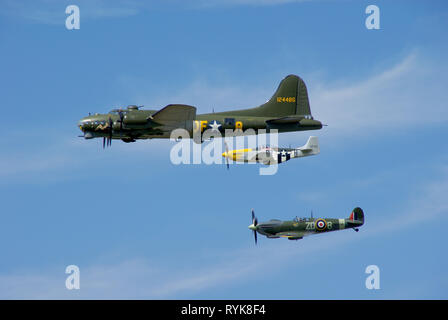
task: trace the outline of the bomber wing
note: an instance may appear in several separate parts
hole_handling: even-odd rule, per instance
[[[193,121],[196,115],[196,108],[192,106],[187,105],[175,104],[170,104],[150,116],[149,116],[147,120],[150,120],[161,124],[170,126],[174,126],[180,122]]]
[[[158,127],[164,127],[164,130],[168,131],[177,128],[182,128],[191,129],[196,113],[196,108],[192,106],[175,104],[170,104],[158,111],[131,111],[126,113],[123,118],[123,124],[130,129],[139,129],[151,127],[151,128]]]

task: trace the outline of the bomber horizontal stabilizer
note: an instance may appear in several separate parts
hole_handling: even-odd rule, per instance
[[[286,116],[288,117],[284,117],[268,120],[267,119],[266,123],[271,124],[284,124],[295,123],[299,123],[300,121],[301,120],[305,118],[302,116]]]

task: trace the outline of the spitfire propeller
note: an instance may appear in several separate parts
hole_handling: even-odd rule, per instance
[[[254,236],[255,244],[257,244],[257,231],[258,220],[255,215],[254,213],[254,209],[251,210],[252,216],[252,223],[249,227],[253,232]]]

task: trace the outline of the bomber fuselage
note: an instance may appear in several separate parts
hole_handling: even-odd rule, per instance
[[[120,115],[115,111],[105,114],[95,114],[82,118],[78,123],[79,128],[83,131],[85,138],[106,137],[110,136],[110,127],[109,123],[112,123],[112,139],[138,139],[169,138],[173,128],[152,121],[148,121],[158,110],[133,110],[126,109],[121,111],[123,115],[123,123],[120,131]],[[276,129],[279,133],[286,132],[322,129],[322,125],[320,121],[315,120],[310,117],[304,117],[297,116],[297,122],[285,123],[268,123],[273,118],[238,115],[231,113],[210,113],[196,116],[191,125],[190,136],[192,137],[193,133],[198,131],[202,133],[207,130],[216,130],[220,132],[222,136],[225,136],[227,130],[233,131],[240,130],[249,133],[248,129],[254,129],[254,134],[263,129],[267,132]]]
[[[177,129],[183,129],[187,131],[190,138],[196,139],[197,135],[209,130],[209,134],[225,136],[238,134],[242,131],[246,134],[259,134],[258,130],[264,130],[268,133],[273,131],[280,132],[287,132],[322,129],[322,123],[314,119],[311,113],[306,85],[302,79],[295,75],[288,75],[280,83],[273,96],[265,103],[257,107],[224,112],[196,115],[196,107],[180,104],[171,104],[159,110],[141,110],[136,106],[130,106],[126,109],[116,109],[107,114],[96,114],[85,117],[79,121],[78,125],[83,132],[86,139],[98,137],[108,138],[109,142],[113,139],[121,139],[126,142],[135,141],[135,139],[170,138],[173,131]]]

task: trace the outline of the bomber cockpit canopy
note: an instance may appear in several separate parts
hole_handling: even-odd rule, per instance
[[[121,109],[113,109],[108,113],[113,114],[119,114],[117,113],[121,112],[123,113],[127,110],[123,109],[119,108]]]
[[[127,109],[120,108],[122,107],[113,109],[108,113],[113,114],[118,114],[119,112],[123,113],[127,113],[129,111],[133,111],[138,110],[143,106],[131,105],[130,105],[125,108]]]

